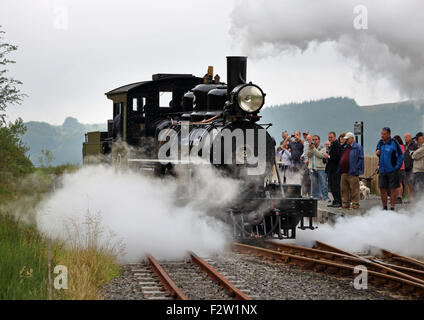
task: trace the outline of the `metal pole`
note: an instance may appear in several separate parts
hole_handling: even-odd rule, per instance
[[[364,128],[363,121],[361,121],[361,143],[363,149],[364,147]]]

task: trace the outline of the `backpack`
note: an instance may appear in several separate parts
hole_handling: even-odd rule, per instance
[[[414,161],[411,156],[411,151],[415,151],[417,148],[417,147],[414,141],[410,145],[405,148],[404,161],[405,166],[405,170],[408,171],[412,170]]]

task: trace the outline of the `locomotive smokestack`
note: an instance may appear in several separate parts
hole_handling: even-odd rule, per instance
[[[247,60],[247,57],[239,56],[227,56],[227,92],[228,98],[234,88],[238,85],[246,83]]]

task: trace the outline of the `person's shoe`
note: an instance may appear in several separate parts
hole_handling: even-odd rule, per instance
[[[392,211],[395,211],[395,208],[393,207],[392,206],[390,210]]]
[[[352,205],[352,209],[355,210],[359,209],[359,205]]]
[[[342,208],[343,209],[350,209],[350,206],[343,205]]]
[[[403,202],[401,197],[398,197],[397,200],[396,204],[397,203],[398,204],[402,204]]]
[[[332,207],[337,208],[339,208],[343,206],[339,203],[335,203]]]

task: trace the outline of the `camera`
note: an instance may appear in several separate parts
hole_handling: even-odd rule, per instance
[[[328,161],[327,158],[323,158],[322,160],[324,164],[327,164]]]
[[[294,138],[295,136],[296,135],[292,134],[291,137]]]

